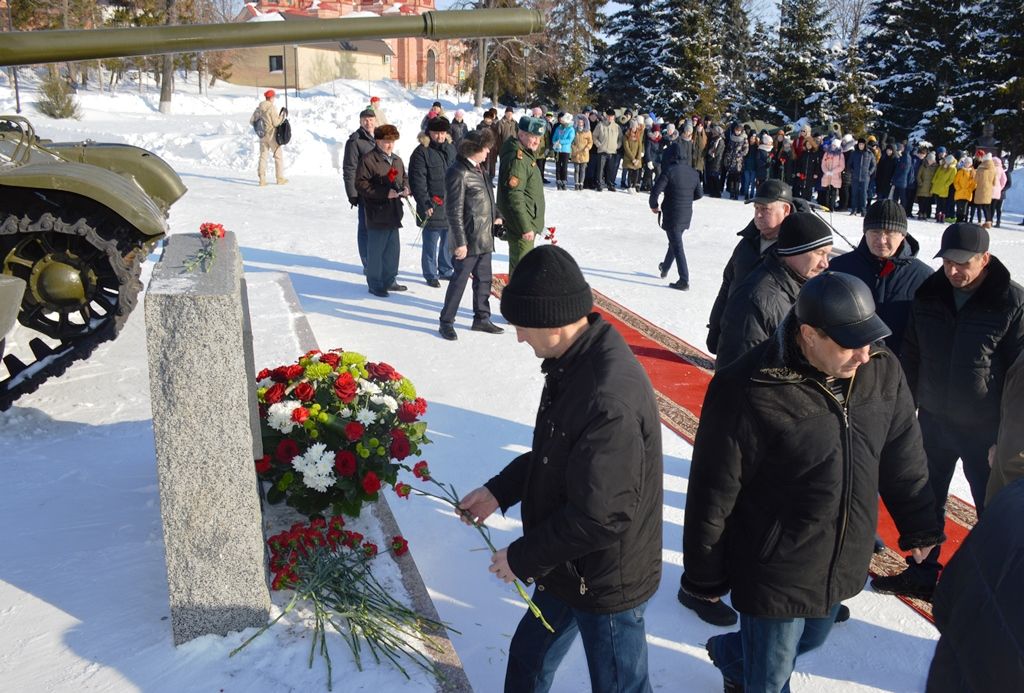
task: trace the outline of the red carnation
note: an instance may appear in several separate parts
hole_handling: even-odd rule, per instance
[[[349,477],[355,474],[357,466],[355,454],[348,450],[338,450],[335,455],[335,469],[340,476]]]
[[[409,441],[404,432],[399,429],[395,429],[391,431],[392,437],[392,441],[390,445],[390,451],[391,457],[399,461],[404,459],[411,453],[411,447]]]
[[[358,391],[358,385],[352,375],[348,372],[344,372],[339,375],[334,383],[334,389],[337,396],[343,403],[348,404],[354,400]]]
[[[364,491],[367,495],[372,495],[378,492],[381,487],[381,483],[377,475],[373,472],[369,470],[363,478],[361,484]]]
[[[408,541],[400,535],[393,537],[391,544],[391,551],[397,556],[401,556],[408,552]]]
[[[285,388],[284,384],[280,382],[276,382],[274,385],[267,389],[264,395],[264,400],[266,404],[274,404],[280,402],[285,394]]]
[[[298,444],[292,439],[287,438],[280,441],[275,451],[274,455],[277,460],[285,464],[290,464],[294,458],[299,454]]]
[[[430,473],[428,463],[424,460],[422,460],[413,466],[413,473],[415,477],[425,481],[430,479]]]
[[[292,411],[291,418],[295,422],[301,424],[305,422],[309,417],[309,410],[304,407],[298,407]]]
[[[375,543],[370,542],[366,542],[361,546],[366,555],[371,558],[376,556],[378,552],[378,548]]]
[[[326,521],[323,517],[318,517],[311,520],[309,524],[310,528],[315,529],[322,529],[326,528]]]
[[[417,397],[414,402],[417,409],[417,411],[420,416],[424,415],[427,409],[427,403],[423,398]]]
[[[315,389],[309,382],[302,382],[295,387],[293,391],[294,396],[301,401],[307,402],[313,399],[316,393]]]
[[[320,361],[329,365],[333,368],[337,368],[337,367],[340,362],[340,358],[338,354],[329,352],[321,354]]]
[[[408,498],[410,494],[411,490],[411,486],[407,484],[403,483],[399,483],[394,486],[395,493],[401,498]]]
[[[419,415],[417,407],[414,403],[406,402],[402,402],[397,411],[397,417],[401,423],[410,423],[415,422]]]
[[[344,537],[342,544],[350,548],[355,548],[363,539],[362,533],[346,530],[344,532]]]
[[[289,381],[294,380],[300,377],[304,374],[305,370],[302,365],[294,364],[286,367],[285,372],[287,377]]]
[[[401,380],[402,376],[390,365],[384,362],[376,363],[371,362],[366,365],[368,372],[372,378],[383,381],[396,381]]]
[[[432,201],[435,205],[440,206],[444,205],[443,204],[443,200],[440,196],[436,195],[435,195],[433,196],[432,197]]]
[[[271,370],[265,368],[258,373],[256,377],[257,382],[261,381],[267,378],[271,377]]]
[[[345,525],[345,521],[343,517],[339,515],[332,517],[330,521],[329,526],[331,530],[340,531]]]
[[[365,432],[365,427],[361,424],[357,422],[351,422],[345,425],[345,434],[349,441],[355,442],[360,440]]]
[[[269,471],[271,467],[271,458],[269,454],[264,454],[260,459],[255,461],[255,469],[258,474],[263,474]]]
[[[398,174],[396,167],[391,167],[387,173],[387,177],[390,183],[394,183],[396,181]]]

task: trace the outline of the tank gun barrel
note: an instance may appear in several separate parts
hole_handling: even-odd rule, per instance
[[[345,18],[295,22],[277,21],[84,30],[65,30],[4,33],[0,45],[0,67],[56,62],[204,51],[270,45],[311,43],[335,40],[419,37],[434,39],[500,37],[537,33],[544,27],[540,11],[517,8],[495,8],[490,9],[429,11],[419,15]]]

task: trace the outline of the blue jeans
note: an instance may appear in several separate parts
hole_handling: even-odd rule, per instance
[[[448,227],[423,227],[422,232],[422,242],[421,267],[424,278],[428,280],[440,277],[450,277],[454,271],[451,261],[452,257],[449,251],[447,241]]]
[[[386,290],[395,283],[399,265],[400,256],[399,233],[399,228],[389,229],[368,229],[367,248],[367,265],[366,274],[368,289],[380,291]]]
[[[683,245],[682,236],[685,229],[676,231],[666,230],[669,245],[665,257],[663,264],[663,271],[668,271],[675,261],[679,275],[679,280],[684,284],[689,284],[688,268]]]
[[[357,207],[357,215],[358,219],[357,226],[357,243],[358,251],[364,274],[366,273],[367,263],[367,249],[368,245],[367,234],[367,229],[364,203],[360,197]]]
[[[532,598],[556,632],[550,633],[528,610],[524,615],[511,641],[504,688],[506,693],[544,693],[550,690],[556,669],[579,632],[587,658],[592,691],[603,693],[650,693],[651,689],[648,674],[648,657],[643,614],[647,603],[618,613],[596,614],[573,609],[547,591],[536,589]]]
[[[840,604],[835,604],[824,618],[779,618],[757,617],[740,613],[740,631],[712,637],[708,642],[714,660],[725,678],[737,683],[742,683],[747,693],[790,693],[789,679],[794,669],[797,656],[812,650],[823,644],[832,628]]]
[[[744,199],[752,199],[756,194],[756,170],[750,170],[744,169],[743,173],[742,188]]]

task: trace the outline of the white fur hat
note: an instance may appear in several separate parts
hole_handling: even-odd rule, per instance
[[[573,117],[571,113],[566,112],[559,118],[559,122],[565,124],[571,124]]]

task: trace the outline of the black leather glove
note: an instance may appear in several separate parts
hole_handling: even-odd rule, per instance
[[[356,196],[352,196],[354,197],[349,197],[348,200],[353,208],[358,206],[359,198]]]

